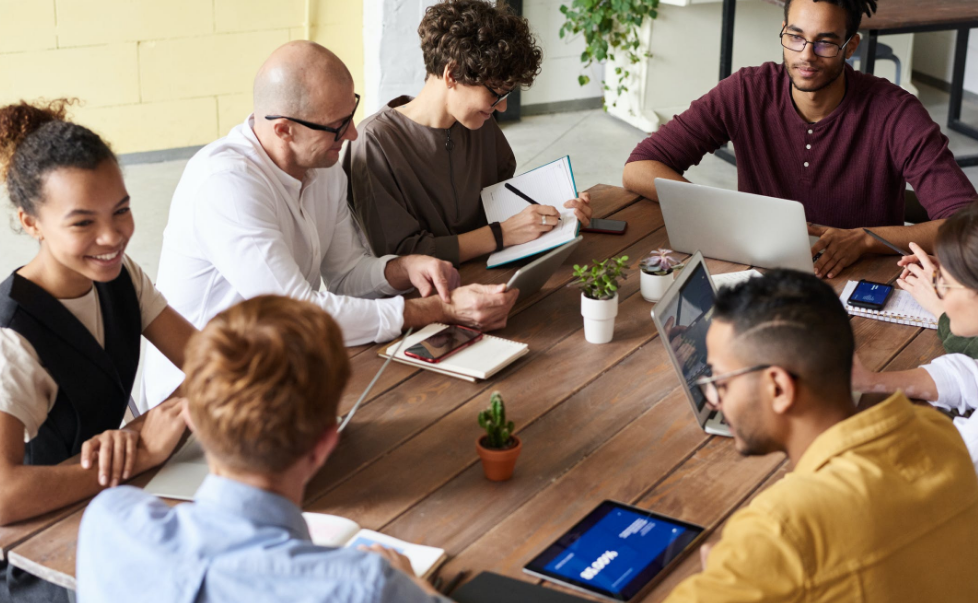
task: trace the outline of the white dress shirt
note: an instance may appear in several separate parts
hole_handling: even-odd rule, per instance
[[[301,182],[278,168],[267,155],[253,131],[253,115],[223,138],[205,146],[190,160],[175,191],[163,240],[157,286],[173,308],[200,329],[216,314],[241,301],[264,294],[277,294],[315,303],[331,314],[341,326],[347,346],[390,340],[400,333],[403,323],[404,298],[366,299],[397,294],[383,275],[387,262],[397,256],[374,257],[364,244],[346,201],[347,180],[341,166],[310,170]],[[143,403],[146,408],[159,404],[181,384],[184,375],[154,348],[147,353]]]
[[[920,367],[927,371],[936,384],[938,392],[938,400],[931,402],[932,405],[956,411],[962,414],[973,410],[970,418],[956,417],[953,421],[964,440],[978,472],[978,411],[974,411],[978,404],[978,361],[963,354],[947,354],[933,360],[930,364]]]

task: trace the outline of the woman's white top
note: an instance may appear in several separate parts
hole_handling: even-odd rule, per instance
[[[330,313],[341,327],[347,346],[392,339],[400,333],[403,323],[404,300],[400,297],[371,299],[400,293],[389,285],[384,274],[387,263],[396,256],[374,257],[365,245],[347,203],[347,178],[339,164],[330,168],[309,170],[303,182],[282,171],[269,157],[252,129],[253,115],[226,136],[204,147],[190,160],[175,191],[163,240],[157,284],[173,308],[200,329],[216,314],[241,301],[265,294],[276,294],[314,303]],[[155,349],[148,349],[144,383],[144,403],[150,408],[167,398],[181,383],[184,375]]]
[[[31,343],[19,333],[9,328],[0,328],[0,410],[20,420],[25,426],[25,443],[34,438],[53,406],[58,393],[58,385],[44,367]],[[126,255],[122,261],[130,275],[139,303],[143,331],[158,317],[167,306],[167,301],[137,264]],[[104,349],[104,326],[99,297],[94,285],[87,294],[78,298],[59,300],[87,329]]]
[[[930,403],[936,406],[962,413],[978,408],[978,361],[963,354],[948,354],[934,359],[930,364],[920,367],[927,371],[937,386],[939,399]],[[960,417],[954,418],[954,424],[961,434],[978,471],[978,410],[970,418]]]

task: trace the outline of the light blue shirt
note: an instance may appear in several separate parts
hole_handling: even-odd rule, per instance
[[[351,549],[336,549],[313,545],[300,509],[284,497],[225,478],[210,475],[196,493],[195,502],[171,507],[141,489],[125,486],[104,491],[90,503],[81,521],[76,568],[78,601],[89,602],[132,601],[170,603],[212,602],[257,603],[269,602],[392,603],[447,603],[447,599],[429,595],[378,555]]]

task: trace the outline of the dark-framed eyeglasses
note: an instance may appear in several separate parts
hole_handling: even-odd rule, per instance
[[[355,94],[356,103],[353,112],[336,128],[322,125],[296,118],[280,115],[266,115],[264,119],[268,120],[285,119],[299,124],[312,130],[329,132],[335,134],[335,141],[340,140],[347,130],[352,121],[358,107],[360,100],[360,94]]]
[[[721,402],[722,398],[721,387],[725,389],[726,383],[720,382],[727,382],[737,377],[753,373],[770,368],[775,365],[767,364],[763,364],[737,370],[715,376],[707,376],[698,379],[692,383],[699,388],[709,406],[713,409],[717,409]]]
[[[969,288],[961,285],[952,285],[945,282],[941,272],[939,269],[933,272],[932,282],[937,298],[943,300],[947,289],[966,289]]]
[[[782,46],[787,49],[798,52],[802,52],[808,44],[811,44],[815,55],[824,58],[835,58],[849,42],[853,38],[850,36],[842,45],[831,42],[821,40],[812,42],[799,35],[788,33],[783,29],[779,36]]]
[[[487,85],[488,84],[483,83],[483,86],[493,94],[496,98],[495,102],[492,103],[491,108],[495,108],[498,104],[505,100],[515,89],[509,90],[502,94],[497,93],[494,89]]]

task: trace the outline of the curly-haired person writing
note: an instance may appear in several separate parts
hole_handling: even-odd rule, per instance
[[[506,110],[508,95],[519,86],[529,86],[539,72],[542,55],[531,34],[526,20],[512,13],[509,8],[480,0],[449,0],[429,7],[418,30],[427,74],[424,87],[417,97],[400,96],[360,123],[360,137],[352,143],[343,164],[350,181],[350,198],[375,254],[427,254],[456,264],[507,247],[536,239],[558,225],[559,211],[547,205],[533,205],[502,223],[488,224],[480,200],[480,189],[513,177],[517,160],[492,114]],[[564,204],[587,226],[591,215],[587,192]]]
[[[205,450],[210,472],[191,503],[172,507],[137,488],[125,486],[106,491],[89,504],[80,526],[77,569],[79,601],[204,602],[250,602],[293,601],[343,603],[449,603],[428,584],[410,573],[410,562],[393,550],[378,548],[371,550],[335,549],[312,544],[300,507],[307,482],[319,471],[338,444],[337,408],[351,370],[339,325],[315,304],[278,296],[258,296],[234,306],[217,315],[186,347],[187,402],[182,412]]]

